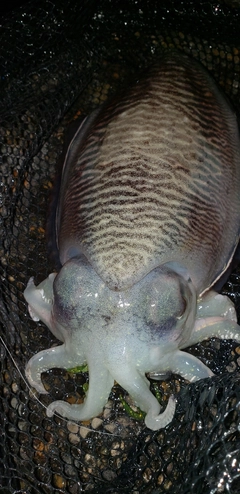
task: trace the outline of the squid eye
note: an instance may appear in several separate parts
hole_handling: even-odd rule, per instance
[[[68,326],[70,322],[76,321],[76,324],[80,322],[85,318],[90,319],[95,312],[99,309],[99,301],[102,282],[91,267],[80,262],[76,259],[72,259],[65,263],[56,278],[54,284],[54,302],[53,311],[55,319]]]
[[[156,292],[149,297],[147,295],[147,302],[150,301],[146,314],[147,324],[154,328],[165,333],[175,328],[184,317],[187,310],[187,303],[186,299],[182,298],[176,290],[175,287],[171,287],[172,291],[168,294],[164,294],[158,293],[158,297],[155,299]]]
[[[161,338],[165,336],[171,339],[176,339],[180,334],[192,309],[192,293],[189,287],[189,282],[185,280],[182,276],[173,271],[165,269],[156,269],[150,273],[145,278],[144,291],[142,288],[141,304],[142,302],[142,315],[152,337]]]

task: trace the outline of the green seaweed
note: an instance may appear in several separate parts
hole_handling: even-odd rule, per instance
[[[88,367],[87,364],[83,364],[82,366],[78,366],[71,368],[67,369],[68,372],[74,374],[76,374],[82,372],[86,372],[88,371]]]
[[[144,420],[146,413],[144,412],[139,408],[136,409],[138,410],[134,410],[126,401],[121,394],[120,399],[120,400],[126,412],[130,417],[140,421]],[[159,390],[158,386],[155,384],[153,384],[153,387],[155,395],[158,401],[161,405],[163,405],[162,394]]]
[[[82,387],[83,390],[86,395],[87,390],[88,392],[89,384],[87,382],[83,384]]]
[[[163,405],[163,396],[159,389],[157,384],[153,383],[153,388],[155,396],[160,404]]]
[[[140,421],[145,419],[146,413],[144,412],[139,408],[137,408],[137,411],[132,408],[126,401],[123,397],[124,396],[120,396],[120,400],[126,412],[130,417]]]

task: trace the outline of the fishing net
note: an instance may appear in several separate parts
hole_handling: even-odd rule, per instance
[[[172,376],[168,381],[151,383],[152,388],[164,404],[172,392],[177,395],[177,410],[172,423],[164,429],[154,432],[147,429],[125,392],[116,383],[102,415],[88,422],[74,423],[56,415],[49,419],[44,408],[54,399],[64,399],[71,403],[81,402],[88,382],[88,373],[54,369],[42,375],[48,395],[36,395],[23,378],[25,365],[32,355],[58,343],[46,327],[31,320],[22,293],[30,276],[34,276],[36,285],[57,267],[47,254],[46,221],[56,167],[63,145],[64,133],[70,122],[89,113],[141,69],[153,62],[165,47],[177,48],[199,60],[206,66],[231,100],[238,112],[240,108],[240,40],[239,36],[240,2],[130,0],[126,3],[116,0],[81,1],[75,0],[32,0],[3,19],[1,30],[0,137],[1,157],[0,180],[0,262],[1,388],[0,416],[1,430],[0,453],[0,493],[97,493],[174,493],[189,494],[240,493],[240,487],[240,346],[233,342],[210,339],[189,349],[217,374],[212,378],[190,385],[178,376]],[[235,269],[223,290],[235,303],[240,316],[240,272]]]

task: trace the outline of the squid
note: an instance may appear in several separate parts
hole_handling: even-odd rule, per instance
[[[83,404],[70,404],[62,400],[53,401],[47,408],[47,415],[52,416],[56,412],[70,420],[83,421],[91,419],[102,412],[115,381],[127,391],[135,403],[145,414],[145,424],[149,429],[158,430],[172,422],[177,400],[171,395],[164,411],[150,388],[150,378],[158,379],[171,372],[179,375],[191,382],[211,377],[213,372],[197,358],[183,349],[211,337],[240,341],[240,332],[233,303],[214,289],[230,270],[239,241],[240,223],[240,142],[236,115],[230,104],[202,65],[181,52],[167,50],[155,65],[144,71],[136,81],[80,122],[63,158],[60,184],[54,214],[53,238],[56,243],[61,267],[58,273],[52,273],[38,286],[30,279],[24,293],[32,319],[43,322],[62,344],[39,352],[30,359],[25,370],[28,381],[40,394],[46,392],[41,379],[41,373],[56,367],[68,369],[88,363],[89,386]]]

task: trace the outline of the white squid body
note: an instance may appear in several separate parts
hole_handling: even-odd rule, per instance
[[[210,369],[195,357],[181,350],[211,336],[240,340],[240,329],[236,322],[235,310],[230,300],[210,289],[226,270],[231,262],[239,240],[240,222],[240,143],[235,114],[210,77],[200,65],[183,54],[173,52],[164,55],[158,65],[149,70],[128,90],[96,111],[82,122],[70,144],[64,160],[56,217],[56,238],[62,268],[58,274],[52,274],[36,288],[30,279],[24,294],[33,318],[42,320],[63,344],[43,351],[32,357],[26,368],[26,375],[30,384],[40,392],[45,392],[41,379],[41,373],[53,367],[71,368],[87,363],[89,370],[89,387],[84,403],[72,405],[62,401],[55,401],[46,409],[49,416],[56,412],[70,419],[87,420],[99,414],[105,405],[115,380],[126,389],[138,406],[146,413],[145,422],[150,429],[157,430],[172,421],[175,409],[175,399],[171,396],[165,410],[161,414],[160,405],[150,390],[146,372],[153,378],[171,372],[179,374],[191,382],[214,375]]]

